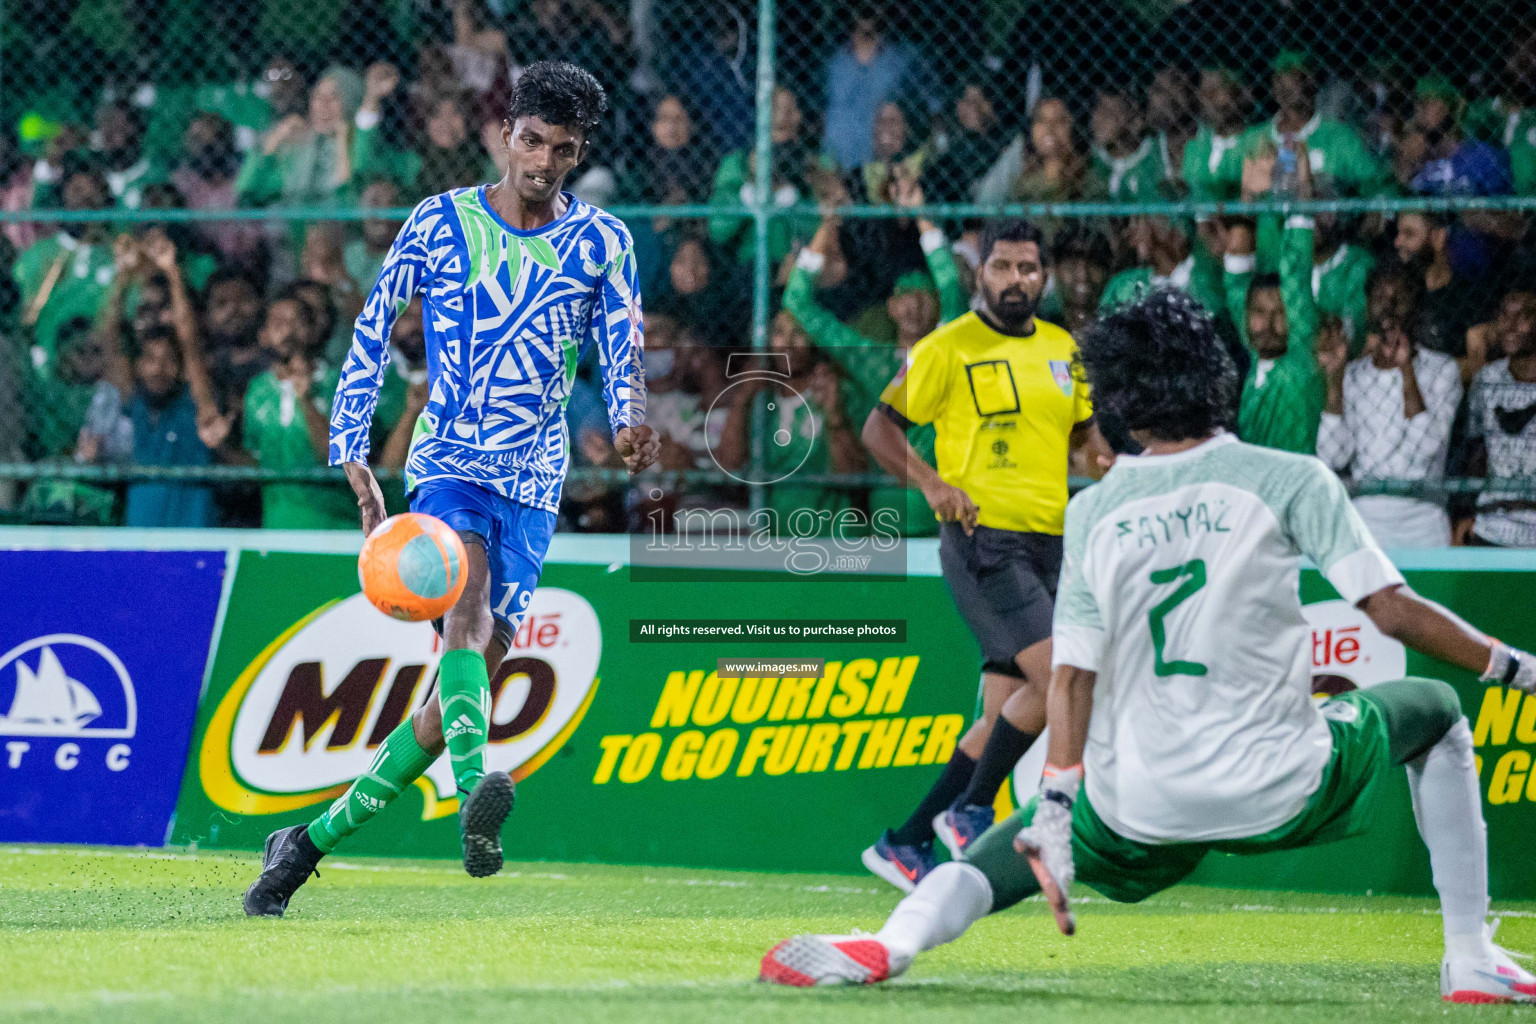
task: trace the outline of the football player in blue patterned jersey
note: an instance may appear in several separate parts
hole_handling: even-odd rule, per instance
[[[583,161],[607,104],[602,88],[588,72],[567,63],[540,62],[526,68],[516,83],[502,135],[506,173],[499,183],[432,196],[420,202],[397,236],[356,326],[334,400],[330,430],[330,463],[343,466],[358,500],[365,534],[386,518],[380,489],[368,466],[369,428],[385,367],[392,324],[413,296],[422,294],[431,392],[416,427],[405,468],[410,508],[442,519],[465,540],[468,562],[464,594],[439,625],[447,647],[438,671],[438,695],[388,736],[368,770],[317,820],[269,835],[261,875],[244,897],[247,915],[279,916],[320,859],[406,788],[447,748],[458,789],[465,869],[474,877],[493,874],[503,866],[500,829],[512,806],[513,784],[506,772],[484,772],[490,702],[489,679],[503,658],[534,590],[553,531],[570,445],[564,412],[583,346],[597,346],[614,445],[632,473],[655,461],[660,444],[644,420],[641,302],[631,237],[621,221],[561,190],[567,175]]]

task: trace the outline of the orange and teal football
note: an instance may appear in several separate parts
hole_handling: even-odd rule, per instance
[[[392,618],[407,621],[424,621],[439,618],[461,597],[465,584],[467,562],[465,549],[458,535],[438,518],[418,513],[406,513],[387,518],[367,537],[359,557],[359,578],[364,593],[373,605]]]

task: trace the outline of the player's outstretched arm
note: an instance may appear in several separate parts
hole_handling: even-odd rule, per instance
[[[1091,712],[1096,673],[1063,663],[1053,670],[1047,697],[1047,727],[1051,736],[1036,809],[1032,823],[1019,831],[1014,843],[1016,851],[1026,856],[1063,935],[1075,934],[1075,920],[1068,903],[1070,887],[1075,874],[1071,849],[1072,811],[1083,778],[1082,761]]]
[[[367,466],[372,419],[388,358],[388,341],[395,321],[417,291],[429,282],[432,263],[428,240],[443,216],[436,196],[417,206],[391,245],[380,274],[355,323],[352,343],[341,369],[329,420],[329,465],[357,463]]]
[[[1499,683],[1528,692],[1536,692],[1536,656],[1508,646],[1486,635],[1444,607],[1419,595],[1406,585],[1378,590],[1359,603],[1380,630],[1415,650],[1447,663],[1478,673],[1482,681]]]
[[[616,449],[632,474],[656,462],[660,451],[659,439],[645,423],[646,390],[643,359],[644,341],[637,265],[628,233],[624,231],[610,246],[598,285],[597,303],[589,322],[589,338],[597,346],[603,383],[602,390]]]
[[[1536,658],[1493,639],[1439,605],[1416,594],[1378,546],[1353,506],[1341,481],[1319,462],[1311,461],[1287,510],[1287,524],[1300,550],[1318,566],[1340,595],[1365,611],[1380,630],[1419,652],[1479,674],[1481,679],[1536,693]]]

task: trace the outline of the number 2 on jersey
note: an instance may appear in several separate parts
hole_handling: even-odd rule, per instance
[[[1155,586],[1179,582],[1179,586],[1163,600],[1151,608],[1148,616],[1155,654],[1154,669],[1158,678],[1176,675],[1205,676],[1208,667],[1200,662],[1177,660],[1165,660],[1165,648],[1166,638],[1165,619],[1175,608],[1199,591],[1206,584],[1206,568],[1202,559],[1194,559],[1180,565],[1151,572],[1150,580]]]

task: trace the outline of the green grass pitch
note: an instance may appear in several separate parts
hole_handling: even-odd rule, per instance
[[[472,881],[452,862],[331,859],[297,897],[286,920],[246,920],[238,902],[257,865],[252,855],[7,847],[0,851],[0,1020],[262,1022],[428,1021],[437,1024],[522,1021],[656,1021],[847,1022],[905,1020],[984,1022],[1347,1021],[1351,1024],[1525,1016],[1520,1007],[1447,1007],[1438,1000],[1439,920],[1431,900],[1311,895],[1180,887],[1134,908],[1091,897],[1079,906],[1080,935],[1061,938],[1037,901],[981,922],[964,939],[924,957],[907,976],[877,989],[802,991],[767,987],[754,981],[760,956],[773,942],[795,932],[878,928],[896,893],[868,877],[770,874],[586,865],[514,864],[495,879]],[[1516,949],[1536,949],[1536,904],[1506,904],[1499,940]]]

